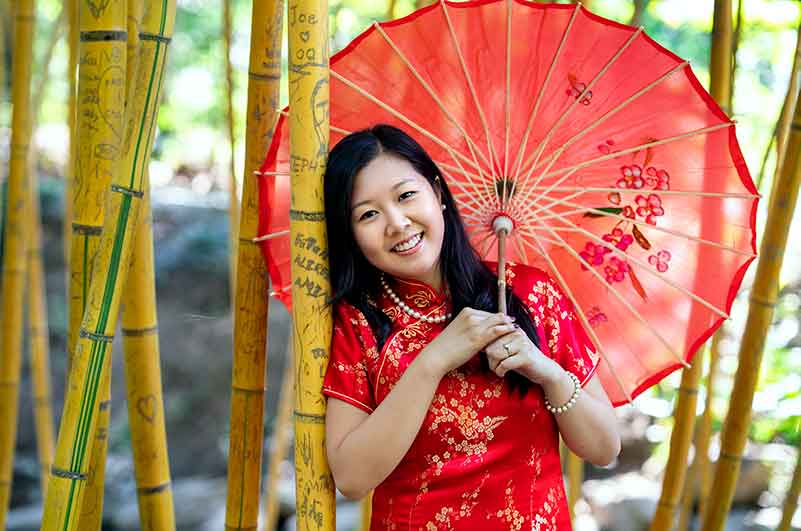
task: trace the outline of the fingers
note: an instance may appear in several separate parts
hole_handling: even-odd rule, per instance
[[[525,355],[515,354],[499,363],[494,370],[497,376],[503,378],[508,371],[518,369],[524,366],[528,361]]]
[[[504,360],[516,354],[520,348],[517,342],[519,332],[517,329],[509,333],[501,336],[489,343],[485,348],[490,369],[494,371],[499,364]],[[508,353],[504,345],[510,348]]]

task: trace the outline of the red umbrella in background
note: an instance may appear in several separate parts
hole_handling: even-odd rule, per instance
[[[614,405],[625,403],[688,361],[727,316],[746,269],[755,257],[755,221],[758,196],[739,148],[733,123],[698,82],[688,63],[656,43],[641,30],[594,15],[579,4],[544,4],[514,0],[485,0],[470,2],[440,2],[395,21],[373,25],[331,59],[330,116],[332,145],[349,133],[379,122],[398,126],[413,135],[437,162],[460,206],[474,246],[487,259],[517,261],[545,269],[559,282],[605,361],[599,368],[600,379]],[[290,307],[289,182],[289,139],[287,122],[282,116],[260,174],[260,237],[271,277],[273,295]]]

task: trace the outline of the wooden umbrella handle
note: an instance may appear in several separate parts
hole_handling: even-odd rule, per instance
[[[506,266],[506,253],[505,251],[507,232],[504,228],[497,231],[498,243],[498,278],[498,311],[505,314],[507,313],[506,284],[505,280],[506,276],[505,272]]]

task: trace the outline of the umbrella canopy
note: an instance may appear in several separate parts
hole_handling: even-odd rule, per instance
[[[458,203],[475,248],[490,261],[502,258],[543,268],[559,282],[605,361],[598,371],[612,403],[623,404],[687,362],[727,316],[746,269],[755,257],[755,221],[758,196],[737,142],[734,125],[696,79],[689,64],[652,40],[642,30],[599,17],[577,4],[544,4],[514,0],[490,0],[470,2],[440,2],[395,21],[373,25],[331,59],[330,116],[332,144],[351,132],[379,122],[395,125],[414,135],[439,166]],[[260,233],[272,283],[272,294],[290,305],[289,168],[305,161],[289,161],[288,125],[282,116],[260,174]],[[496,228],[512,227],[504,244],[499,245]]]

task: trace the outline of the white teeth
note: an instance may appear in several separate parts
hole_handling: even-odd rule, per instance
[[[420,241],[422,237],[421,233],[416,235],[416,236],[404,243],[399,244],[394,247],[393,246],[393,250],[401,252],[408,250],[416,246]]]

